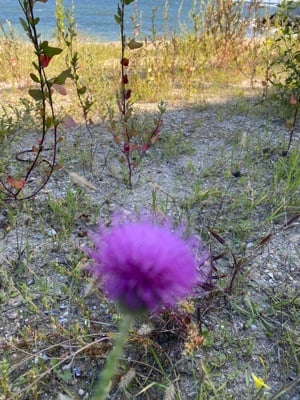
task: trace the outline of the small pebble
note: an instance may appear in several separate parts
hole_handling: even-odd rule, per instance
[[[269,272],[268,275],[271,280],[274,280],[274,276],[272,272]]]
[[[58,320],[58,321],[60,324],[64,324],[68,322],[68,319],[63,317],[59,317]]]
[[[7,318],[11,320],[15,320],[18,316],[18,312],[14,310],[11,310],[6,313]]]
[[[81,376],[81,372],[80,369],[75,366],[72,368],[72,369],[74,376],[77,378]]]
[[[35,278],[33,277],[31,277],[27,279],[27,285],[29,286],[35,283]]]
[[[55,237],[57,236],[57,232],[52,228],[46,230],[46,234],[50,237]]]

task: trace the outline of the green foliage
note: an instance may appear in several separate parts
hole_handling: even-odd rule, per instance
[[[5,396],[7,397],[11,395],[12,394],[9,379],[9,361],[5,358],[0,361],[0,383],[1,393]]]
[[[64,197],[60,199],[54,199],[49,196],[48,202],[48,206],[51,210],[50,217],[51,225],[55,227],[59,235],[63,237],[69,234],[74,228],[76,221],[80,216],[83,204],[85,200],[85,196],[82,190],[79,189],[77,190],[68,189]]]
[[[245,15],[245,4],[244,0],[210,0],[206,2],[199,0],[193,0],[190,12],[190,17],[193,23],[194,34],[198,39],[203,47],[203,51],[213,54],[218,65],[222,65],[224,69],[224,64],[230,63],[239,51],[245,44],[243,39],[251,23],[251,15],[255,6],[255,2],[251,2],[248,6],[248,15]]]
[[[294,24],[290,22],[287,12],[297,6],[297,2],[283,1],[280,8],[276,21],[277,25],[277,30],[273,39],[268,39],[266,43],[272,56],[268,61],[266,72],[267,83],[269,83],[276,89],[280,99],[287,107],[288,112],[286,117],[287,121],[287,126],[289,134],[289,140],[286,152],[289,152],[297,122],[300,105],[300,30],[299,24]]]
[[[64,4],[64,0],[55,0],[56,2],[55,10],[56,22],[56,33],[59,44],[62,40],[64,35],[65,29],[65,21]]]
[[[25,17],[20,19],[21,24],[32,44],[36,58],[32,63],[36,73],[29,73],[34,85],[28,92],[37,105],[41,118],[42,131],[38,146],[33,146],[32,150],[33,158],[31,164],[23,174],[23,178],[11,176],[7,176],[6,179],[0,179],[1,187],[8,196],[14,199],[23,199],[33,197],[42,190],[49,180],[52,174],[59,166],[56,161],[58,140],[59,140],[57,129],[61,121],[56,114],[52,93],[55,88],[60,94],[64,94],[65,90],[62,86],[71,74],[71,68],[62,71],[52,78],[48,78],[46,70],[51,60],[60,54],[63,50],[57,47],[49,45],[48,40],[40,41],[40,36],[37,29],[40,19],[35,17],[34,10],[34,3],[26,0],[23,1],[19,0],[19,3]],[[27,184],[30,180],[33,173],[37,171],[37,166],[39,166],[47,135],[51,126],[54,130],[54,134],[51,134],[52,140],[52,156],[48,162],[48,168],[42,172],[41,179],[33,189]]]
[[[39,44],[39,54],[44,54],[49,57],[53,57],[56,55],[60,54],[63,50],[60,48],[49,46],[48,41],[44,41]]]
[[[181,156],[185,155],[194,154],[194,149],[188,142],[184,136],[184,133],[181,131],[176,132],[176,131],[164,136],[161,140],[161,146],[163,157],[167,160],[171,161],[176,159]]]
[[[272,185],[273,191],[271,199],[273,204],[274,204],[273,211],[269,218],[271,220],[277,220],[280,218],[299,213],[300,209],[300,157],[298,149],[292,149],[287,156],[279,158],[279,159],[274,166],[274,172]]]
[[[2,81],[6,81],[11,74],[15,80],[20,80],[21,76],[19,72],[18,66],[20,62],[20,53],[21,43],[18,38],[16,33],[8,20],[4,26],[0,21],[0,47],[1,53],[0,76]]]

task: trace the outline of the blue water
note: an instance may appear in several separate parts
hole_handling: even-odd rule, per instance
[[[193,0],[168,0],[169,5],[166,20],[165,8],[166,0],[137,0],[126,8],[127,19],[126,23],[127,29],[127,35],[132,36],[133,30],[133,23],[130,17],[135,10],[137,15],[137,20],[140,24],[140,34],[139,38],[143,39],[146,36],[151,37],[152,26],[151,19],[154,7],[156,9],[155,16],[155,30],[157,35],[161,35],[165,32],[180,32],[182,25],[192,29],[192,24],[189,14]],[[82,36],[91,37],[96,40],[107,41],[117,41],[119,38],[119,28],[114,21],[114,15],[116,12],[118,0],[64,0],[65,8],[71,8],[72,4],[74,5],[76,25],[78,31]],[[55,30],[55,0],[48,0],[47,3],[35,2],[35,15],[41,18],[37,28],[42,34],[43,39],[53,37]],[[22,11],[20,6],[18,0],[0,0],[0,23],[7,29],[7,21],[9,21],[18,34],[24,35],[19,22],[19,17],[22,17]],[[275,3],[279,0],[267,0],[268,3]]]

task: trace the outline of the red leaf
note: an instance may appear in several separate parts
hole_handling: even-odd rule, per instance
[[[40,64],[41,64],[43,68],[46,68],[49,64],[52,58],[53,57],[48,56],[44,54],[41,54],[39,57]]]
[[[123,148],[123,153],[128,154],[129,154],[130,150],[130,144],[128,143],[124,143]]]
[[[122,150],[124,154],[129,154],[138,149],[139,146],[136,144],[129,144],[127,141],[123,146],[123,150]]]
[[[131,96],[131,89],[128,89],[125,93],[125,99],[128,100]]]
[[[18,180],[10,176],[8,176],[7,179],[7,183],[11,186],[18,190],[22,189],[23,188],[25,184],[25,180],[24,179]]]
[[[126,67],[129,65],[129,59],[124,57],[124,58],[121,59],[121,64]]]
[[[271,233],[267,235],[262,239],[260,240],[259,244],[260,246],[264,245],[272,238],[273,234],[274,233]]]
[[[141,147],[142,154],[143,153],[145,153],[149,147],[151,145],[147,144],[143,144]]]

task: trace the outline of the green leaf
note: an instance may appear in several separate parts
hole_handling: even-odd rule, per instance
[[[40,18],[38,17],[34,18],[32,21],[32,25],[34,26],[38,24],[40,20]]]
[[[87,88],[85,87],[87,86],[83,86],[83,87],[77,89],[77,93],[80,95],[84,95],[82,94],[86,93]]]
[[[71,77],[71,68],[67,68],[69,69],[63,71],[54,79],[54,83],[61,85],[63,85],[65,82],[67,78]]]
[[[39,67],[37,63],[33,62],[32,63],[33,65],[36,70],[39,70]]]
[[[62,372],[57,372],[57,376],[63,380],[64,382],[68,382],[71,381],[73,376],[72,377],[72,372],[69,370],[65,370]]]
[[[62,48],[52,47],[48,45],[48,41],[45,41],[40,44],[40,49],[43,51],[41,52],[47,56],[52,57],[59,54],[64,50],[60,49]]]
[[[131,4],[134,0],[124,0],[125,5],[127,5]]]
[[[294,55],[295,60],[297,61],[295,62],[300,62],[300,51],[297,51]]]
[[[44,99],[44,95],[42,91],[37,89],[30,89],[29,92],[29,94],[34,100],[39,101],[43,100]]]
[[[39,78],[35,75],[36,74],[30,73],[30,76],[33,81],[37,83],[41,83],[40,82]]]
[[[128,44],[128,47],[131,49],[137,49],[142,47],[143,45],[143,43],[139,42],[137,42],[134,38],[130,40]]]
[[[115,22],[119,25],[121,24],[121,17],[117,15],[114,15]]]
[[[53,119],[51,117],[47,117],[45,120],[45,124],[47,129],[49,129],[53,124]]]
[[[119,5],[118,6],[117,13],[118,14],[114,15],[115,22],[120,25],[122,21],[122,11]]]
[[[19,18],[20,22],[22,26],[25,31],[25,32],[29,32],[29,30],[28,26],[26,22],[23,18]]]

